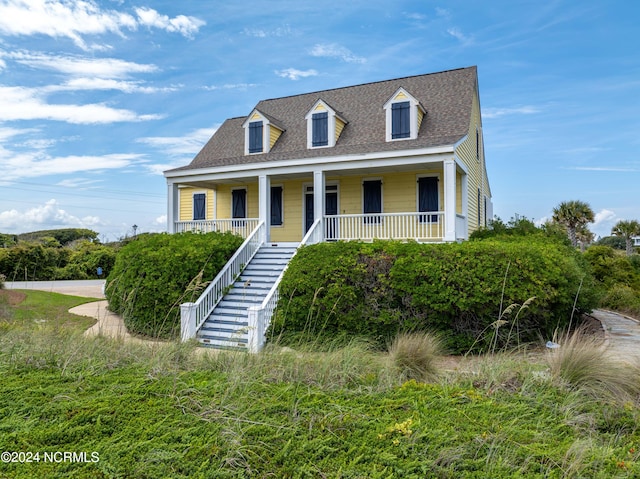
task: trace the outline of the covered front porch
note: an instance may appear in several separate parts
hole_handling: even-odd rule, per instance
[[[230,231],[247,238],[259,223],[264,223],[265,243],[299,243],[315,222],[319,220],[318,241],[356,240],[369,241],[376,239],[411,240],[423,242],[448,242],[467,239],[469,232],[468,172],[464,166],[454,158],[420,164],[388,164],[362,169],[338,169],[339,165],[310,171],[280,171],[273,169],[242,176],[241,172],[226,177],[201,175],[169,184],[169,232],[176,233],[188,231]]]

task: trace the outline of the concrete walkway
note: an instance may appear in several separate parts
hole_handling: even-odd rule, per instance
[[[622,360],[628,361],[629,360],[640,359],[640,323],[636,320],[618,313],[602,310],[595,310],[590,314],[602,323],[605,331],[605,337],[608,343],[607,348],[614,356]]]

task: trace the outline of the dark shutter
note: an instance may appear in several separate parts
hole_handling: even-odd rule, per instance
[[[246,190],[242,189],[232,190],[232,218],[246,218]]]
[[[317,113],[312,115],[312,146],[328,146],[328,113],[324,112],[325,113]]]
[[[410,102],[406,102],[392,103],[392,139],[406,138],[410,138]]]
[[[279,226],[283,224],[283,188],[279,186],[275,187],[271,187],[271,225]]]
[[[263,121],[257,121],[249,123],[249,153],[258,153],[263,151]]]
[[[193,194],[193,220],[206,220],[206,194]]]
[[[418,208],[420,212],[436,212],[439,210],[438,199],[438,181],[437,177],[423,177],[418,179]],[[438,222],[438,215],[420,215],[420,222]]]
[[[382,212],[382,192],[381,190],[382,180],[363,181],[363,214],[380,213]],[[379,223],[381,219],[380,217],[373,217],[369,218],[365,218],[365,223]]]

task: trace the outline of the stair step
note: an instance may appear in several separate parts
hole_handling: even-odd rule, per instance
[[[208,335],[199,337],[198,336],[198,341],[203,344],[208,346],[213,347],[224,349],[232,349],[241,348],[245,350],[247,346],[248,340],[243,338],[228,338],[212,335]]]
[[[239,329],[246,328],[248,325],[248,321],[244,318],[235,318],[222,316],[214,319],[210,316],[204,323],[202,327],[205,328],[212,327],[216,327],[220,326]]]
[[[241,307],[237,308],[228,307],[227,305],[220,307],[216,307],[213,312],[209,316],[210,319],[213,315],[217,315],[224,318],[228,320],[231,318],[238,318],[240,319],[248,317],[247,311],[247,307],[251,305],[244,303]]]

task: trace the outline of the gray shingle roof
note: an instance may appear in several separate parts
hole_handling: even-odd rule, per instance
[[[453,145],[468,133],[473,100],[476,90],[477,70],[475,66],[466,68],[372,83],[261,101],[254,107],[285,130],[268,154],[244,155],[244,131],[242,125],[248,117],[232,118],[225,121],[189,165],[170,171],[175,171],[295,159],[314,158]],[[427,112],[416,140],[385,142],[385,113],[383,106],[401,86],[416,99]],[[319,99],[323,100],[348,121],[334,148],[307,149],[307,129],[305,116]]]

